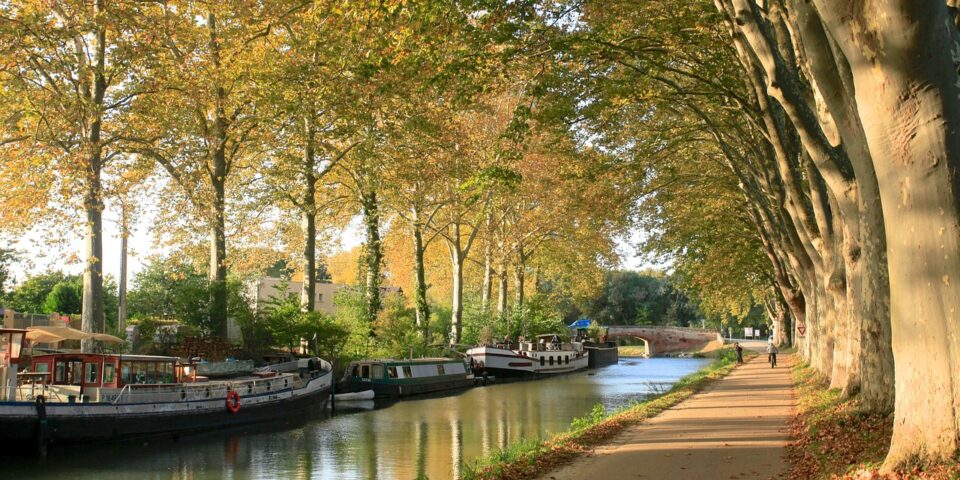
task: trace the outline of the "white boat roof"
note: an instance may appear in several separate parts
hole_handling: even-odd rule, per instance
[[[441,363],[462,362],[462,360],[456,358],[434,357],[427,357],[425,358],[403,359],[365,359],[352,361],[351,364],[368,363]]]
[[[45,353],[41,355],[34,355],[33,358],[37,358],[50,356],[59,357],[68,357],[83,356],[98,355],[104,357],[114,357],[122,359],[120,360],[139,361],[181,361],[181,357],[169,356],[143,355],[129,354],[113,354],[109,353],[105,354],[96,354],[76,352],[62,352],[58,353]]]

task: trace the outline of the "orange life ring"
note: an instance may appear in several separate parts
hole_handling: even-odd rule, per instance
[[[236,413],[241,409],[240,397],[238,393],[234,390],[232,390],[227,393],[225,401],[227,410],[232,413]]]

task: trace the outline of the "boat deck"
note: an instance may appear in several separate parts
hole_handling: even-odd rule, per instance
[[[302,379],[296,374],[283,373],[271,377],[251,376],[226,380],[203,381],[194,383],[146,384],[128,384],[121,388],[100,388],[82,387],[78,385],[48,385],[41,382],[22,383],[17,388],[15,402],[33,402],[42,394],[47,403],[100,403],[123,404],[205,400],[213,398],[224,398],[228,392],[234,390],[242,396],[260,395],[275,391],[302,387],[309,378]]]

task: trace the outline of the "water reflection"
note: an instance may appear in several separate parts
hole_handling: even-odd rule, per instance
[[[144,441],[56,451],[46,460],[20,460],[3,458],[0,468],[2,478],[151,479],[227,479],[236,480],[286,478],[293,479],[455,479],[464,463],[520,439],[541,437],[566,429],[574,417],[588,413],[596,402],[613,409],[668,385],[707,363],[701,359],[632,359],[597,371],[581,372],[549,380],[495,385],[473,389],[454,396],[398,402],[373,408],[372,402],[338,405],[338,414],[331,418],[304,419],[296,423],[185,437],[177,441]]]

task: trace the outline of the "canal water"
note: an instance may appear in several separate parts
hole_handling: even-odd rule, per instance
[[[1,459],[0,474],[1,478],[58,479],[173,479],[184,480],[207,479],[405,479],[428,478],[432,480],[456,478],[466,463],[517,440],[544,437],[567,429],[572,419],[587,414],[597,402],[613,409],[643,398],[647,394],[668,389],[676,380],[705,366],[710,360],[669,358],[625,358],[615,365],[538,381],[509,383],[476,388],[451,396],[395,402],[391,404],[341,403],[335,416],[278,425],[184,437],[178,440],[137,441],[52,451],[48,459]]]

